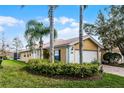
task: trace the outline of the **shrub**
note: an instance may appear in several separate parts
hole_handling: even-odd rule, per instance
[[[117,62],[122,58],[120,54],[118,53],[114,53],[108,52],[103,55],[103,59],[106,61],[108,61],[108,63],[116,63]]]
[[[109,62],[111,62],[112,54],[111,52],[108,52],[103,55],[103,59]]]
[[[100,61],[99,63],[98,60],[95,60],[90,63],[95,64],[96,64],[100,65]]]
[[[2,63],[2,57],[0,57],[0,67]]]
[[[27,62],[30,63],[32,64],[33,63],[43,63],[44,62],[48,63],[50,61],[47,59],[31,59]]]
[[[114,59],[114,61],[115,63],[119,61],[122,57],[119,53],[113,53]]]
[[[3,58],[2,56],[3,60],[7,60],[7,56],[3,56]]]
[[[0,60],[0,65],[1,67],[2,60]]]
[[[99,68],[98,64],[81,64],[83,65],[77,64],[69,64],[57,63],[41,62],[35,61],[31,61],[27,67],[30,72],[39,74],[43,75],[41,74],[49,75],[53,75],[51,76],[56,75],[60,75],[74,77],[90,77],[94,75],[98,74],[99,70],[98,72],[98,66]]]

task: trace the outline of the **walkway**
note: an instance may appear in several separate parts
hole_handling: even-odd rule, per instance
[[[121,76],[124,76],[124,68],[120,67],[111,66],[105,65],[103,65],[104,72],[113,74]]]

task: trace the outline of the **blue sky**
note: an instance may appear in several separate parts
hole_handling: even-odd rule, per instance
[[[48,6],[43,5],[41,6],[26,6],[23,8],[22,8],[19,6],[0,6],[0,36],[1,38],[1,33],[4,32],[7,43],[11,43],[12,39],[15,37],[19,37],[26,46],[26,41],[24,37],[25,27],[26,22],[32,19],[35,19],[42,22],[47,26],[49,25],[48,18]],[[78,29],[79,11],[79,6],[60,6],[56,9],[55,14],[55,28],[57,29],[58,33],[58,38],[65,39],[71,38],[73,37],[77,37],[78,35]],[[109,6],[103,6],[93,5],[95,6],[91,5],[93,6],[88,6],[84,13],[84,22],[90,23],[94,23],[96,19],[97,15],[99,11],[99,10],[103,10],[105,8]],[[49,41],[49,37],[45,37],[44,40],[45,42]]]

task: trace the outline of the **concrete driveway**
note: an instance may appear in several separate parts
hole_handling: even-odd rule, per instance
[[[111,66],[105,65],[103,65],[104,72],[113,74],[121,76],[124,76],[124,68],[120,67]]]

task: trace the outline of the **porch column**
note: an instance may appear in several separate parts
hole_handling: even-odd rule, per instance
[[[66,48],[66,63],[69,63],[69,48]]]

